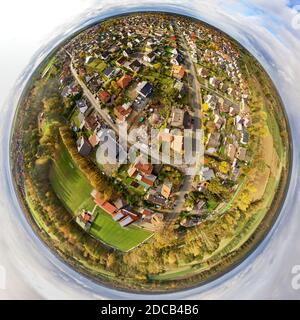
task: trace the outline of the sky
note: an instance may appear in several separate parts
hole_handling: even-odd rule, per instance
[[[272,78],[284,102],[292,130],[294,155],[292,177],[287,198],[279,219],[268,236],[258,249],[236,269],[208,285],[181,293],[150,297],[150,298],[235,299],[265,298],[300,299],[300,291],[292,288],[292,270],[295,265],[300,265],[300,249],[299,214],[297,209],[300,205],[299,156],[300,110],[299,106],[300,96],[299,84],[300,80],[299,54],[300,50],[300,1],[290,0],[211,0],[207,1],[177,0],[54,0],[50,2],[34,0],[11,0],[0,2],[0,37],[1,41],[0,62],[0,108],[1,112],[0,129],[0,249],[0,299],[76,299],[147,298],[143,295],[132,295],[111,290],[95,284],[78,274],[56,258],[40,241],[34,234],[25,220],[16,200],[12,187],[8,164],[9,129],[17,102],[23,87],[36,66],[55,45],[70,33],[94,20],[123,12],[143,10],[158,10],[182,13],[204,20],[226,32],[240,42],[260,61]]]

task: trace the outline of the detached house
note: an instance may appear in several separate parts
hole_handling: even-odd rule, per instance
[[[118,106],[114,108],[114,113],[118,120],[122,122],[126,120],[126,119],[130,114],[132,111],[131,104],[129,103],[125,104],[121,105],[123,106]]]
[[[85,231],[89,231],[93,222],[95,218],[95,216],[91,212],[84,210],[76,217],[76,221]]]
[[[130,75],[126,75],[126,74],[122,76],[117,82],[118,86],[123,89],[127,87],[130,83],[132,81],[132,77]]]
[[[133,72],[138,72],[140,70],[141,66],[140,62],[138,60],[134,60],[133,62],[129,64],[128,68]]]
[[[183,66],[173,64],[172,67],[171,73],[173,77],[177,78],[178,79],[182,79],[185,75],[185,70]]]
[[[211,132],[208,136],[207,146],[213,148],[217,148],[220,144],[220,133],[216,132],[212,133]]]
[[[143,81],[138,84],[136,89],[138,94],[145,98],[149,97],[152,93],[153,92],[153,88],[151,84],[149,82],[145,81]]]
[[[107,103],[110,99],[110,94],[106,91],[103,90],[99,92],[98,95],[99,100],[103,103]]]
[[[127,49],[123,50],[123,56],[127,58],[131,57],[130,56],[133,52],[131,48],[125,48]]]
[[[105,69],[103,73],[104,75],[105,76],[109,79],[113,78],[113,77],[115,73],[114,68],[110,67],[109,67]]]
[[[83,138],[85,137],[80,137],[77,141],[77,149],[79,154],[85,157],[89,155],[92,149],[91,145],[90,144],[87,139]]]
[[[153,51],[149,53],[143,57],[144,61],[149,62],[147,63],[151,63],[155,60],[156,56],[154,52]]]
[[[245,145],[248,144],[249,140],[249,135],[247,131],[246,133],[245,129],[243,132],[242,130],[240,142]]]
[[[246,157],[246,149],[242,147],[239,147],[236,154],[236,158],[240,160],[241,161],[245,161]]]
[[[206,69],[202,67],[198,69],[198,75],[202,77],[203,78],[207,78],[209,74],[209,71]]]

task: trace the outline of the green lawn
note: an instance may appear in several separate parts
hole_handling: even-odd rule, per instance
[[[60,148],[57,159],[52,167],[50,174],[50,181],[53,188],[55,192],[62,202],[67,209],[71,212],[75,214],[81,208],[82,208],[85,202],[90,199],[90,195],[92,188],[88,181],[84,177],[81,173],[79,169],[75,166],[68,152],[65,147],[61,145]]]
[[[104,71],[107,66],[107,64],[103,61],[100,59],[96,59],[86,65],[87,67],[87,68],[100,72],[100,73]]]
[[[142,242],[149,238],[152,234],[151,232],[147,231],[133,225],[124,228],[114,221],[111,216],[99,208],[98,207],[96,218],[91,228],[90,233],[95,237],[101,239],[110,246],[115,247],[123,251],[128,251],[138,245]]]
[[[95,205],[90,194],[92,190],[92,187],[86,178],[82,174],[80,170],[74,165],[73,161],[65,147],[61,145],[58,153],[58,157],[52,167],[50,174],[50,182],[55,192],[64,205],[72,214],[76,214],[82,208],[92,211]],[[124,228],[112,219],[110,215],[98,208],[97,207],[96,212],[97,215],[90,231],[91,235],[109,245],[123,251],[128,251],[147,239],[152,235],[152,233],[136,226],[132,225]]]

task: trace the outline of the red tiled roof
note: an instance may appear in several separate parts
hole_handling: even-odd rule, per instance
[[[122,121],[124,120],[126,116],[130,114],[132,110],[131,108],[125,109],[121,106],[118,106],[114,108],[114,113],[118,119]]]
[[[105,91],[102,91],[98,93],[99,98],[102,103],[104,103],[108,101],[110,97],[109,93]]]
[[[108,213],[112,215],[117,211],[117,208],[115,206],[101,198],[99,192],[96,192],[92,194],[94,198],[94,202],[101,208]]]
[[[107,212],[108,213],[112,215],[116,212],[117,208],[115,206],[108,202],[105,202],[102,206],[101,208]]]
[[[151,174],[153,169],[153,168],[152,164],[144,164],[141,162],[139,162],[135,164],[135,168],[144,174]]]
[[[125,215],[129,216],[135,221],[139,219],[139,216],[137,214],[126,209],[121,209],[121,212]]]
[[[151,180],[144,176],[142,176],[141,179],[142,182],[150,186],[153,186],[154,182],[154,181]]]
[[[181,66],[174,65],[172,66],[172,70],[173,76],[174,74],[177,78],[181,78],[180,79],[184,77],[185,73],[185,70],[183,66]]]
[[[99,143],[99,142],[98,138],[96,134],[94,134],[89,137],[89,141],[93,148],[94,147]]]
[[[91,114],[87,117],[85,119],[85,124],[87,128],[88,126],[88,129],[93,130],[97,127],[98,123],[98,121],[97,116],[93,113]]]
[[[132,80],[132,77],[128,75],[124,75],[122,78],[117,81],[117,83],[122,89],[127,87]]]
[[[145,215],[151,215],[153,212],[151,210],[147,209],[143,209],[142,214]]]

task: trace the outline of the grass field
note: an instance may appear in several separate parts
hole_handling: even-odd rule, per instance
[[[100,73],[104,71],[104,70],[107,66],[107,64],[103,61],[99,59],[96,59],[86,65],[88,69],[100,72]]]
[[[74,164],[66,148],[62,145],[61,145],[55,162],[51,169],[50,178],[51,184],[55,192],[64,205],[72,214],[76,214],[82,208],[92,211],[95,205],[90,194],[92,190],[92,187],[82,174],[80,170]],[[95,238],[99,239],[108,245],[123,251],[128,251],[152,236],[153,233],[132,225],[124,228],[112,219],[110,215],[98,208],[96,210],[96,218],[91,228],[90,232]]]
[[[152,233],[132,225],[125,228],[123,228],[117,223],[106,213],[99,208],[97,210],[97,215],[90,231],[91,234],[95,237],[101,239],[110,246],[115,247],[123,251],[128,251],[141,243],[150,237],[151,237]]]
[[[51,184],[55,192],[62,202],[67,209],[74,214],[79,210],[88,199],[90,199],[90,195],[92,188],[88,181],[84,177],[81,173],[79,169],[75,166],[68,152],[65,147],[61,145],[58,154],[58,156],[51,170],[50,177]]]

